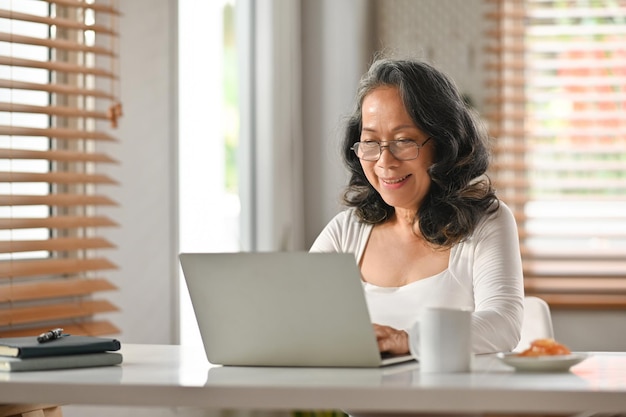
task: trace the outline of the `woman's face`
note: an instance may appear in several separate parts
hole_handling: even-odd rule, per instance
[[[410,210],[417,210],[420,206],[429,189],[431,182],[427,170],[433,162],[433,148],[430,140],[426,145],[420,148],[418,157],[412,160],[403,161],[395,158],[388,148],[383,148],[379,161],[369,161],[361,160],[361,164],[368,180],[379,193],[386,203],[396,208]],[[382,142],[401,139],[411,139],[421,145],[429,138],[425,133],[418,129],[405,109],[398,89],[394,87],[383,86],[373,90],[364,98],[362,106],[362,128],[360,141],[373,141]]]

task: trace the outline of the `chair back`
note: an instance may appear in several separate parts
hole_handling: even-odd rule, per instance
[[[533,296],[526,296],[524,300],[524,315],[521,333],[521,338],[514,351],[519,352],[527,349],[532,341],[542,338],[554,338],[554,334],[550,310],[547,302],[540,298]]]

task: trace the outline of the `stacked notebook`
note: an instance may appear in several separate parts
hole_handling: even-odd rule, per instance
[[[63,337],[41,343],[36,336],[8,338],[0,338],[0,371],[8,372],[91,367],[116,365],[121,363],[123,359],[122,354],[116,351],[120,350],[121,346],[120,342],[115,339],[87,336],[64,335]]]

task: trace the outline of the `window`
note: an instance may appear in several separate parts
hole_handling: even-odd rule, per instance
[[[239,250],[239,206],[237,164],[236,160],[238,135],[237,60],[234,23],[235,0],[206,1],[202,0],[182,0],[178,2],[179,18],[179,242],[180,252],[229,252]],[[180,274],[180,344],[201,344],[195,319],[181,270]]]
[[[494,161],[491,175],[500,196],[514,211],[518,220],[527,294],[539,295],[555,307],[598,308],[626,308],[626,0],[486,0],[491,26],[488,35],[488,86],[490,93],[486,114],[494,141]]]
[[[109,131],[121,114],[121,107],[116,99],[117,82],[116,29],[118,11],[107,3],[27,0],[1,2],[0,7],[0,336],[31,335],[61,325],[69,334],[118,334],[118,328],[98,314],[115,311],[116,307],[99,294],[115,288],[101,273],[116,266],[103,255],[113,244],[98,235],[99,228],[117,225],[113,220],[99,213],[99,208],[116,203],[106,196],[106,187],[117,184],[114,179],[98,173],[98,166],[116,162],[110,155],[98,151],[98,143],[116,141]]]

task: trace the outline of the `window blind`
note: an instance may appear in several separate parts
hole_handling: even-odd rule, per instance
[[[486,58],[488,96],[484,115],[488,122],[493,140],[493,162],[490,174],[500,196],[514,211],[518,222],[527,294],[540,296],[554,307],[591,308],[626,308],[626,0],[485,0],[488,24]]]
[[[118,333],[119,329],[102,315],[118,310],[106,297],[106,292],[117,288],[102,274],[117,267],[105,256],[115,245],[98,235],[103,228],[117,226],[115,221],[99,213],[99,207],[117,205],[105,192],[117,180],[98,173],[98,166],[117,163],[113,157],[97,151],[97,142],[117,142],[111,132],[121,114],[121,107],[117,99],[118,84],[117,27],[119,13],[113,2],[88,0],[10,0],[0,3],[0,337],[38,334],[54,326],[73,334],[101,335]]]

